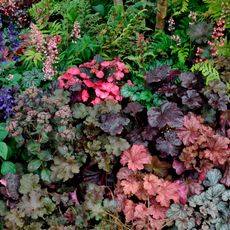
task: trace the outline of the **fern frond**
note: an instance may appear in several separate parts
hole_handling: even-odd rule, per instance
[[[188,11],[189,4],[190,0],[172,0],[172,4],[171,7],[172,7],[174,12],[173,16],[177,16],[183,13]]]
[[[205,77],[206,83],[207,85],[209,81],[218,80],[220,80],[219,74],[215,67],[213,63],[206,61],[208,62],[202,62],[194,64],[191,69],[192,72],[201,72],[204,77]]]

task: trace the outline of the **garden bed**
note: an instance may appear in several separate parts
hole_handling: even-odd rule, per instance
[[[96,229],[100,230],[131,229],[143,230],[178,229],[226,230],[230,229],[230,80],[230,21],[229,17],[230,5],[229,1],[159,0],[144,1],[54,0],[0,0],[0,188],[0,229],[9,230],[38,230],[42,229],[55,230]]]

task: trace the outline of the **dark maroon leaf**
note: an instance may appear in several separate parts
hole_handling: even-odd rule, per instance
[[[192,73],[181,73],[179,76],[180,81],[181,79],[181,86],[185,88],[189,88],[188,89],[192,88],[196,85],[197,81],[197,77]]]
[[[172,70],[170,66],[164,65],[162,66],[161,66],[152,71],[148,72],[145,76],[145,79],[147,83],[159,82],[163,80],[169,76]]]
[[[182,96],[182,102],[183,104],[188,106],[191,109],[199,108],[201,106],[202,102],[202,100],[200,96],[197,92],[196,90],[188,90],[186,93],[186,95]]]
[[[164,138],[160,137],[157,139],[156,144],[156,148],[157,150],[167,154],[168,155],[174,156],[178,155],[180,148],[180,147],[182,143],[174,131],[171,131],[164,133]]]
[[[152,127],[148,125],[148,126],[145,127],[141,134],[141,135],[143,139],[143,140],[152,141],[153,141],[154,137],[158,134],[158,129]]]
[[[143,128],[137,128],[133,129],[131,132],[130,131],[126,137],[128,139],[129,143],[134,144],[138,144],[143,143],[143,140],[141,135],[142,129]]]
[[[147,112],[148,117],[148,121],[150,126],[153,127],[162,128],[167,125],[173,128],[177,128],[182,127],[183,123],[183,114],[179,108],[178,108],[176,103],[168,102],[166,102],[159,108],[154,107],[148,110],[148,114]]]
[[[227,104],[229,103],[229,99],[228,96],[224,96],[220,97],[216,94],[211,94],[209,98],[209,99],[208,103],[215,109],[217,109],[221,111],[226,111],[227,109]]]
[[[166,84],[164,85],[162,86],[164,87],[159,88],[158,91],[159,94],[163,94],[167,97],[173,96],[172,95],[177,93],[177,87],[176,85]]]
[[[227,186],[230,187],[230,159],[229,159],[226,164],[225,167],[224,175],[223,176],[221,180],[221,184],[222,183]]]
[[[105,114],[101,115],[101,123],[100,128],[104,131],[110,134],[111,135],[121,134],[122,131],[124,126],[128,124],[130,120],[127,118],[121,116],[120,114],[116,113],[107,113],[109,114]]]
[[[132,116],[136,116],[137,113],[142,111],[144,108],[144,106],[143,106],[137,102],[130,102],[124,110],[125,113],[130,113]]]

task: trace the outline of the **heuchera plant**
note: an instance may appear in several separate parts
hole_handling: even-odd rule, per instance
[[[73,94],[74,100],[81,101],[93,104],[97,104],[106,99],[111,99],[117,101],[121,101],[122,97],[120,94],[120,89],[118,83],[124,76],[128,71],[124,63],[121,62],[119,58],[112,61],[103,61],[100,57],[96,56],[92,61],[79,65],[79,67],[70,68],[63,74],[58,78],[60,84],[60,88],[71,89],[76,92]]]
[[[115,192],[118,203],[119,204],[118,211],[123,211],[127,223],[131,222],[135,229],[162,229],[165,223],[166,212],[171,203],[171,202],[185,204],[187,199],[187,189],[185,185],[182,181],[178,181],[172,182],[161,178],[151,173],[146,172],[140,170],[144,169],[147,165],[152,163],[153,158],[147,148],[142,145],[134,144],[130,149],[123,152],[120,162],[123,166],[128,165],[128,167],[124,167],[120,169],[117,175],[118,180]]]
[[[204,121],[201,116],[197,116],[192,113],[190,113],[184,117],[184,124],[182,128],[178,128],[176,132],[178,136],[185,146],[179,158],[184,164],[187,169],[191,169],[192,168],[196,169],[198,168],[203,171],[207,171],[209,169],[214,166],[218,166],[223,165],[227,162],[230,156],[230,150],[229,146],[230,142],[229,138],[222,136],[217,133],[210,127],[204,124]],[[199,167],[197,160],[199,157]]]

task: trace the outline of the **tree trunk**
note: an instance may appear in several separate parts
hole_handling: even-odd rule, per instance
[[[168,5],[168,0],[158,0],[157,3],[157,9],[156,20],[156,24],[155,28],[156,30],[160,30],[164,31],[165,25],[165,19],[167,15]]]

